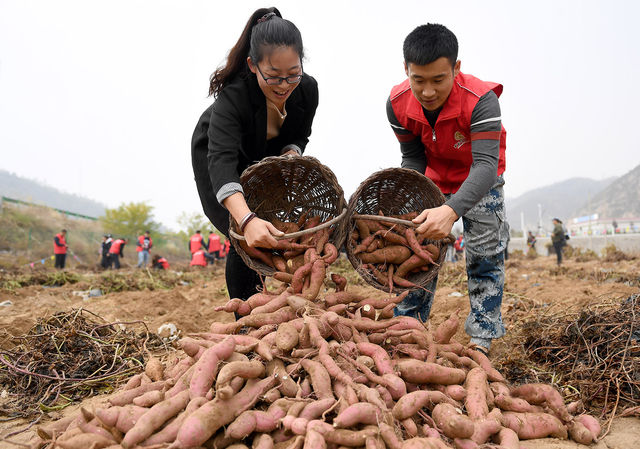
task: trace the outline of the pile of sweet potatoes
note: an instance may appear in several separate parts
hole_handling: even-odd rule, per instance
[[[272,276],[276,279],[292,286],[294,292],[301,294],[308,299],[316,299],[324,280],[327,266],[333,263],[339,255],[338,249],[329,239],[334,228],[327,227],[294,238],[278,240],[277,246],[271,249],[251,248],[243,240],[237,240],[242,249],[249,257],[266,265],[275,270]],[[323,223],[320,216],[307,217],[304,213],[297,222],[287,222],[272,220],[272,224],[279,230],[287,234],[291,234],[306,230],[312,230]],[[242,315],[241,311],[237,312]]]
[[[566,406],[560,393],[549,385],[537,384],[511,386],[480,351],[451,340],[458,328],[457,312],[433,331],[411,317],[393,317],[392,308],[403,296],[380,299],[363,297],[346,291],[334,291],[312,301],[288,289],[278,294],[258,293],[248,300],[249,310],[236,323],[213,323],[208,332],[192,335],[179,341],[184,354],[165,366],[156,357],[148,361],[145,372],[135,376],[118,392],[107,398],[107,404],[39,428],[31,447],[35,449],[53,441],[50,447],[66,449],[105,448],[328,448],[479,448],[489,442],[505,449],[519,449],[519,440],[545,437],[568,438],[588,445],[601,433],[598,421],[588,415],[580,415],[575,403]]]
[[[361,269],[368,271],[377,281],[381,286],[388,286],[389,291],[393,291],[394,286],[404,288],[413,288],[417,286],[408,279],[410,275],[426,271],[437,265],[437,261],[440,255],[440,243],[428,240],[425,235],[417,234],[414,227],[387,221],[360,218],[355,220],[355,226],[349,237],[348,247],[352,255],[359,260],[362,265]],[[410,220],[418,216],[417,211],[402,215],[388,215],[393,219]]]

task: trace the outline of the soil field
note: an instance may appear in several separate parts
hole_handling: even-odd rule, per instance
[[[223,267],[219,266],[199,272],[185,269],[184,273],[173,273],[170,288],[154,288],[154,283],[140,289],[121,289],[93,297],[87,292],[104,282],[99,273],[79,273],[78,281],[56,287],[37,284],[22,287],[6,282],[13,274],[4,273],[4,288],[0,288],[0,303],[10,301],[9,305],[0,306],[0,349],[9,349],[13,343],[11,337],[24,334],[33,326],[38,318],[74,308],[84,308],[110,322],[144,320],[150,332],[156,332],[161,325],[172,322],[183,336],[191,332],[207,331],[211,321],[228,322],[233,320],[232,314],[213,310],[227,301]],[[512,257],[506,264],[506,281],[502,311],[507,331],[505,337],[494,342],[490,357],[497,366],[515,351],[521,350],[518,332],[527,317],[537,312],[562,316],[578,311],[587,306],[617,299],[621,300],[640,292],[640,259],[606,262],[600,259],[577,261],[569,258],[561,268],[556,266],[555,257],[517,258]],[[464,318],[470,309],[463,262],[445,264],[441,271],[430,321],[436,326],[457,309]],[[605,415],[603,428],[609,430],[605,437],[591,447],[601,449],[631,449],[640,447],[640,419],[636,417],[616,418],[609,423]],[[385,294],[366,285],[342,257],[329,271],[339,272],[347,277],[350,291],[382,298]],[[528,449],[565,449],[586,447],[575,443],[553,439],[523,441],[522,447]],[[5,437],[28,426],[31,420],[13,419],[0,423],[0,448],[21,447],[5,441]],[[40,423],[77,411],[78,405],[72,405],[63,410],[43,416]],[[157,273],[131,270],[120,273],[126,278],[157,277]],[[25,444],[34,433],[31,429],[10,437],[11,441]],[[464,344],[469,340],[461,326],[455,339]],[[97,396],[85,400],[82,404],[89,405],[101,402],[105,396]],[[4,410],[11,409],[11,403],[5,400],[0,406]],[[590,409],[591,414],[599,416],[598,410]],[[172,354],[160,354],[168,358]]]

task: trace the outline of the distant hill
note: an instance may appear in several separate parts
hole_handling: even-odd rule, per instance
[[[0,170],[0,195],[7,197],[55,208],[93,217],[98,217],[104,214],[106,206],[103,204],[87,198],[73,194],[64,193],[59,190],[32,180],[26,179],[4,170]]]
[[[586,178],[573,178],[529,191],[513,199],[506,198],[507,215],[512,229],[521,230],[521,214],[524,213],[525,226],[529,230],[536,229],[538,225],[539,213],[540,204],[541,222],[543,229],[550,229],[552,218],[557,217],[564,221],[570,218],[582,215],[576,209],[587,204],[590,196],[592,206],[596,196],[609,186],[616,182],[617,178],[613,177],[603,180],[594,180]],[[638,187],[635,191],[637,197]]]
[[[576,210],[575,216],[583,216],[598,213],[601,218],[617,218],[640,217],[640,164],[628,173],[617,179],[597,194],[592,197],[589,205],[584,205]]]

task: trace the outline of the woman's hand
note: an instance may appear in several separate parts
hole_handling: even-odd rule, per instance
[[[449,205],[443,205],[438,207],[424,210],[422,213],[412,220],[416,224],[421,223],[416,230],[418,234],[425,234],[427,238],[438,240],[447,236],[451,231],[453,225],[458,218],[457,214],[453,210]]]
[[[244,236],[248,245],[252,247],[272,248],[277,245],[277,240],[273,237],[284,235],[284,233],[275,228],[270,222],[261,219],[256,217],[248,222],[244,230]]]

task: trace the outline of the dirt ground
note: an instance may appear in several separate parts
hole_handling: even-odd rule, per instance
[[[208,275],[168,290],[124,291],[97,297],[83,297],[81,291],[90,287],[87,283],[69,284],[58,287],[47,287],[36,285],[10,290],[0,289],[0,303],[11,300],[11,305],[0,307],[0,348],[6,348],[12,335],[20,335],[28,331],[38,318],[61,311],[82,307],[109,321],[125,321],[144,320],[153,333],[164,323],[172,323],[183,333],[206,331],[212,321],[227,322],[234,320],[232,314],[213,311],[214,307],[227,301],[223,267],[215,267]],[[502,311],[508,335],[494,342],[490,356],[495,362],[514,349],[514,342],[512,336],[522,317],[521,311],[540,306],[553,313],[564,314],[608,299],[625,298],[640,291],[640,259],[616,262],[606,262],[595,260],[580,262],[570,259],[561,267],[555,267],[555,257],[539,257],[535,259],[512,258],[506,264],[505,292]],[[447,264],[442,270],[431,316],[432,323],[436,325],[443,321],[456,309],[461,309],[460,317],[464,318],[470,309],[463,263]],[[607,435],[591,447],[601,449],[631,449],[640,447],[640,418],[617,418],[612,421]],[[523,441],[521,446],[526,449],[572,449],[586,447],[575,443],[552,439]],[[374,296],[385,296],[362,282],[343,260],[341,265],[349,281],[349,290]],[[30,421],[18,419],[0,423],[0,448],[18,447],[1,439],[27,426]],[[29,430],[11,437],[12,441],[24,443],[35,433]],[[455,338],[462,343],[468,343],[468,338],[461,327]],[[55,417],[73,412],[79,406],[70,406]],[[84,403],[99,403],[104,397],[92,397]]]

